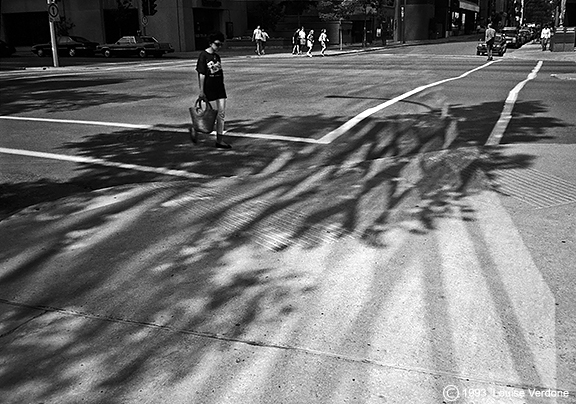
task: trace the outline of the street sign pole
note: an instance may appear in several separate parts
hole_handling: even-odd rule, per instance
[[[51,41],[54,67],[59,67],[59,61],[57,49],[57,42],[55,24],[56,21],[59,21],[59,13],[57,5],[50,0],[47,0],[48,6],[49,22]]]
[[[143,9],[144,7],[142,2],[146,0],[142,0],[142,1],[137,3],[138,7],[138,11],[140,23],[140,28],[141,26],[140,33],[142,35],[146,35],[146,26],[148,22],[148,18],[144,15],[144,11]]]

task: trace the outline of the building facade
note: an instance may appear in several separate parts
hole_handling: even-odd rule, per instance
[[[228,39],[249,36],[255,24],[266,25],[252,10],[258,7],[258,0],[57,0],[63,26],[68,28],[69,34],[81,36],[100,43],[115,42],[120,36],[141,33],[155,36],[158,40],[171,43],[177,51],[191,51],[207,47],[207,34],[216,30],[223,32]],[[516,23],[513,8],[517,0],[397,0],[379,13],[359,14],[343,22],[336,21],[330,22],[320,20],[312,6],[302,14],[289,13],[269,32],[275,37],[290,38],[295,28],[305,24],[307,29],[327,28],[332,44],[355,42],[375,42],[381,39],[404,41],[441,38],[454,35],[469,34],[475,32],[478,26],[486,26],[487,22],[497,20],[497,26],[512,25]],[[15,46],[28,46],[49,41],[47,0],[1,0],[0,37]],[[576,25],[576,0],[562,0],[562,21],[567,27]],[[156,12],[152,15],[144,15],[144,1],[154,1]]]
[[[120,8],[117,0],[60,0],[56,2],[59,8],[61,20],[70,26],[69,33],[102,43],[114,42],[123,35],[136,35],[138,31],[155,36],[158,40],[171,43],[177,51],[190,51],[206,47],[208,33],[217,30],[225,33],[228,38],[243,34],[247,29],[247,2],[235,0],[155,0],[156,12],[152,15],[145,16],[143,12],[142,0],[130,0],[125,8]],[[1,0],[1,37],[15,46],[29,46],[37,43],[48,42],[50,38],[46,0]]]

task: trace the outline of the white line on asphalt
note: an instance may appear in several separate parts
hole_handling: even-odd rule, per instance
[[[405,93],[374,107],[364,111],[354,117],[336,129],[330,132],[317,141],[322,144],[329,144],[368,117],[394,104],[426,89],[452,81],[464,78],[470,74],[499,61],[491,61],[462,74],[459,76],[446,79],[418,87],[410,91]]]
[[[178,128],[156,127],[153,125],[147,125],[111,122],[110,122],[75,120],[44,118],[25,117],[15,116],[0,116],[0,119],[43,122],[70,124],[89,125],[135,129],[142,129],[153,130],[161,132],[171,132],[188,133],[190,130],[183,128]],[[315,139],[300,137],[258,133],[245,133],[230,131],[226,131],[224,135],[234,137],[253,138],[260,139],[303,143],[320,144],[321,142]]]
[[[201,174],[178,170],[168,169],[160,167],[153,167],[108,161],[103,159],[67,155],[33,151],[0,147],[0,153],[39,158],[73,162],[83,164],[91,164],[145,172],[194,179],[209,178],[209,176]]]
[[[315,139],[300,137],[296,137],[279,135],[256,133],[243,133],[230,131],[226,131],[223,133],[227,136],[248,138],[252,138],[261,139],[282,141],[291,142],[295,142],[315,144],[323,144],[319,140]]]
[[[187,66],[191,68],[193,67],[192,61],[187,60],[185,61],[172,61],[168,62],[148,63],[143,63],[127,65],[106,67],[98,66],[90,70],[93,72],[94,70],[103,71],[131,70],[137,69],[139,71],[145,71],[162,69]]]
[[[17,79],[43,78],[67,75],[77,76],[126,70],[131,71],[166,70],[177,68],[188,68],[192,69],[193,65],[188,61],[167,61],[153,64],[139,63],[132,63],[120,65],[108,64],[100,64],[84,66],[75,66],[54,68],[49,66],[27,68],[23,70],[17,70],[0,72],[0,77],[4,78]]]
[[[116,127],[135,129],[150,129],[154,126],[150,125],[129,124],[125,123],[106,122],[96,121],[70,120],[64,119],[42,118],[27,117],[13,116],[0,116],[0,119],[43,122],[60,123],[71,124],[90,125]]]
[[[517,84],[510,92],[505,102],[502,112],[498,121],[494,127],[488,139],[485,144],[487,146],[494,146],[499,144],[508,125],[512,117],[512,111],[519,93],[528,81],[532,80],[536,77],[538,72],[543,64],[543,61],[539,61],[526,79]]]

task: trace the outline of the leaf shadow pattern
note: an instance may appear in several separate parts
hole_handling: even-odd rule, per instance
[[[191,146],[183,127],[158,130],[128,130],[88,137],[63,147],[80,155],[130,164],[171,168],[216,176],[192,181],[92,164],[80,166],[68,191],[59,184],[3,184],[4,190],[14,198],[27,192],[70,192],[75,196],[32,208],[35,233],[27,232],[28,209],[1,222],[0,231],[11,236],[0,255],[6,264],[1,278],[0,296],[10,296],[2,321],[23,325],[3,334],[4,348],[0,348],[3,371],[0,388],[10,391],[14,402],[57,399],[63,395],[89,397],[92,402],[121,403],[125,398],[168,385],[177,385],[196,372],[208,372],[221,364],[207,363],[206,354],[215,347],[224,351],[226,342],[241,341],[252,346],[263,344],[255,329],[281,330],[294,313],[301,312],[317,286],[313,275],[301,269],[298,250],[320,251],[335,240],[358,239],[371,248],[386,249],[386,233],[395,226],[406,226],[413,232],[430,232],[438,218],[451,216],[456,209],[472,221],[474,213],[464,197],[489,186],[490,170],[530,166],[530,156],[506,156],[495,149],[487,151],[477,147],[478,138],[461,141],[460,121],[469,111],[454,109],[444,117],[440,111],[366,119],[356,130],[327,147],[317,145],[299,146],[270,142],[236,148],[231,152]],[[285,253],[289,270],[279,268],[277,251]],[[33,316],[38,332],[27,333],[27,324]],[[87,381],[84,366],[99,370]],[[99,192],[75,194],[83,185]],[[281,342],[273,331],[269,347]],[[243,369],[237,361],[228,372]],[[23,252],[19,248],[22,244],[35,246]]]

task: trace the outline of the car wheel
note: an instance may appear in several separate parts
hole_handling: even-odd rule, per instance
[[[481,55],[481,53],[482,52],[478,51],[477,50],[476,55]]]
[[[72,57],[76,56],[76,50],[74,48],[70,48],[72,49],[69,49],[68,53],[70,57]]]
[[[147,55],[146,51],[144,49],[140,49],[142,50],[139,50],[139,55],[141,58],[145,58]]]
[[[103,52],[103,55],[107,58],[111,57],[111,51],[109,49],[105,49]]]
[[[43,49],[39,49],[37,50],[37,54],[40,58],[41,57],[45,56],[45,53]]]

